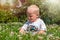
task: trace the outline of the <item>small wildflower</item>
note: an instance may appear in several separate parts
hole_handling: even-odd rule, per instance
[[[12,32],[11,30],[10,36],[13,36],[14,34],[13,30]]]

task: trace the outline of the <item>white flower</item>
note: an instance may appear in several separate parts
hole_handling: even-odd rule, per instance
[[[49,34],[48,37],[53,37],[54,34]]]
[[[12,30],[10,33],[10,36],[13,36],[14,34],[14,32]]]
[[[19,37],[19,40],[22,40],[22,37]]]
[[[38,36],[39,40],[42,40],[44,38],[42,36]]]

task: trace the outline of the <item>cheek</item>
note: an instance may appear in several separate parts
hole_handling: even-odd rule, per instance
[[[38,18],[36,17],[38,16],[33,16],[34,19]]]
[[[34,17],[33,20],[36,20],[36,17]]]

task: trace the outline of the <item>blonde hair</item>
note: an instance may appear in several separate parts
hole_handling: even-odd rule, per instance
[[[27,12],[33,11],[36,12],[36,13],[39,17],[39,7],[36,5],[31,5],[27,8]]]

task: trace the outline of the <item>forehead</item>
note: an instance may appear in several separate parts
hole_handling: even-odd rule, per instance
[[[28,11],[27,14],[27,15],[31,16],[29,15],[37,15],[38,14],[37,11],[36,11],[30,10],[32,11]]]
[[[33,16],[37,14],[31,13],[33,14],[27,13],[27,16]]]
[[[35,11],[33,10],[29,10],[31,11],[27,11],[27,14],[35,14]]]
[[[31,9],[27,9],[27,13],[34,13],[40,11],[35,8],[29,8]]]
[[[27,8],[27,13],[30,14],[36,13],[37,14],[39,10],[39,9],[36,5],[32,5]]]

